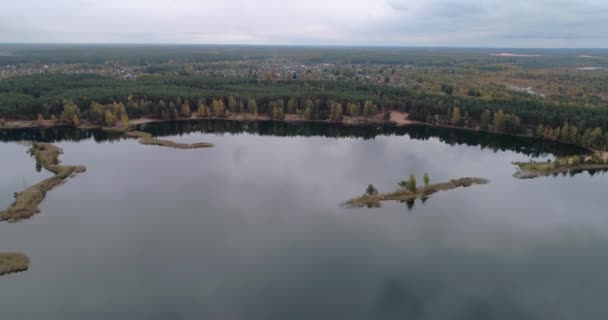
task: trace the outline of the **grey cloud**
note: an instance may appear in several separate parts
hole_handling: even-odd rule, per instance
[[[255,1],[237,0],[107,0],[102,2],[86,0],[47,0],[43,2],[31,0],[7,0],[0,15],[0,42],[148,42],[171,43],[217,43],[379,45],[480,46],[525,46],[608,47],[608,28],[601,27],[608,19],[608,3],[604,0],[511,0],[362,0],[259,0]]]

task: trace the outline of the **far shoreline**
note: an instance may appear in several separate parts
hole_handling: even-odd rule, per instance
[[[510,137],[514,137],[561,144],[563,145],[576,147],[590,154],[595,153],[600,153],[608,155],[608,151],[592,149],[582,145],[558,140],[541,138],[528,134],[519,134],[507,133],[477,128],[435,124],[407,119],[408,113],[396,111],[391,111],[391,120],[385,120],[378,116],[366,119],[362,117],[353,117],[345,116],[343,121],[325,120],[309,120],[301,119],[298,115],[288,114],[281,120],[272,118],[266,115],[255,115],[247,113],[238,113],[230,114],[226,117],[198,117],[194,116],[187,118],[182,117],[174,119],[161,119],[145,117],[130,120],[129,124],[131,127],[149,124],[193,121],[212,120],[242,122],[279,122],[296,124],[301,123],[319,123],[352,127],[379,126],[407,127],[412,126],[421,126],[435,128],[459,130],[491,134]],[[0,130],[41,129],[70,127],[74,129],[74,125],[63,123],[53,123],[49,120],[44,120],[41,125],[37,120],[6,120],[4,125],[0,125]],[[130,130],[120,126],[110,127],[86,123],[78,126],[76,128],[85,130],[98,129],[117,132],[125,132]]]

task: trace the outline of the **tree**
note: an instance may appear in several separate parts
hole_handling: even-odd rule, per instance
[[[519,117],[513,114],[505,114],[502,110],[498,110],[498,111],[494,113],[493,120],[493,124],[496,130],[500,132],[509,133],[518,133],[521,129],[521,121]],[[557,138],[553,138],[556,140],[559,139],[559,133],[557,133]]]
[[[130,125],[130,122],[128,116],[124,116],[122,117],[123,127],[126,129],[128,129]]]
[[[124,105],[122,102],[118,102],[114,101],[111,106],[111,108],[114,114],[117,119],[121,119],[126,116],[127,116],[127,113]]]
[[[370,196],[377,195],[379,193],[377,189],[371,184],[369,184],[366,190],[366,194]]]
[[[257,116],[258,110],[257,102],[254,100],[256,99],[249,99],[248,102],[248,106],[247,104],[248,110],[249,112]]]
[[[6,122],[4,118],[0,118],[0,126],[5,126],[6,124]]]
[[[205,102],[200,101],[198,105],[197,113],[197,117],[202,118],[204,118],[208,116],[207,110],[207,106],[203,103]]]
[[[44,119],[42,115],[42,114],[39,113],[37,116],[37,125],[39,126],[43,126],[44,124]]]
[[[341,121],[343,117],[343,109],[342,104],[332,101],[330,103],[330,120],[337,121]]]
[[[560,135],[560,139],[563,141],[569,141],[570,137],[570,127],[567,121],[566,121],[564,125],[562,126]]]
[[[348,106],[348,112],[350,116],[358,116],[361,114],[360,107],[358,104],[353,103],[349,103]]]
[[[306,101],[304,103],[304,108],[301,114],[301,117],[305,120],[311,120],[313,115],[313,103],[311,99],[306,99]]]
[[[53,114],[51,116],[51,121],[53,125],[55,125],[59,122],[58,121],[57,117]]]
[[[517,116],[514,114],[507,114],[505,119],[505,123],[502,130],[507,133],[519,133],[521,130],[521,119]]]
[[[400,188],[404,191],[407,190],[408,186],[408,182],[404,180],[402,180],[397,183]]]
[[[550,138],[554,140],[559,140],[559,139],[561,135],[561,129],[562,128],[558,127],[553,131],[553,136]]]
[[[186,75],[190,75],[194,73],[194,68],[191,64],[187,64],[182,67],[183,71]]]
[[[416,184],[416,179],[412,173],[409,178],[407,182],[407,189],[412,192],[416,192],[417,189]]]
[[[72,122],[73,124],[75,117],[80,119],[80,110],[76,104],[70,100],[64,100],[63,103],[63,110],[62,115],[61,117],[63,121],[67,123]]]
[[[191,114],[191,111],[188,103],[184,103],[182,107],[181,108],[181,113],[182,117],[189,118],[190,118]]]
[[[110,110],[106,110],[105,112],[104,119],[105,125],[111,127],[115,125],[116,121],[116,119],[114,115]]]
[[[384,121],[390,121],[391,119],[391,113],[388,111],[386,111],[383,116]]]
[[[76,114],[74,114],[73,117],[72,122],[75,127],[78,127],[80,124],[80,120],[78,115]]]
[[[272,101],[269,105],[269,107],[272,113],[271,114],[272,119],[280,120],[284,120],[285,116],[284,107],[284,103],[283,105],[282,100],[278,101]]]
[[[483,130],[488,130],[489,128],[489,126],[492,120],[492,113],[488,110],[486,108],[482,114],[480,120],[480,128]]]
[[[452,124],[457,126],[461,125],[461,117],[460,108],[458,107],[454,107],[452,111],[451,122]]]
[[[590,132],[589,143],[587,143],[591,146],[598,146],[600,143],[601,138],[603,138],[603,133],[601,128],[595,128]]]
[[[212,103],[213,109],[214,114],[219,117],[223,117],[226,116],[226,110],[225,105],[222,99],[214,99]]]
[[[286,113],[289,114],[295,114],[298,108],[298,106],[296,101],[294,98],[290,98],[287,104],[287,108]]]
[[[363,109],[363,114],[366,119],[370,116],[376,115],[378,112],[377,104],[376,106],[371,100],[366,100],[368,101],[365,101]]]
[[[541,138],[545,135],[544,134],[545,129],[543,125],[544,124],[539,124],[536,129],[535,132],[535,136]]]
[[[423,180],[426,188],[427,187],[428,187],[430,183],[430,179],[428,173],[425,172],[424,177],[423,175]]]
[[[228,110],[232,113],[237,113],[239,112],[238,103],[236,99],[232,96],[230,96],[227,98]]]
[[[493,119],[493,125],[498,128],[499,127],[503,125],[505,115],[501,108],[499,110],[494,112]]]
[[[579,143],[580,141],[579,135],[578,134],[578,130],[577,126],[572,125],[570,129],[570,136],[568,139],[568,141],[575,143]]]
[[[465,112],[464,115],[461,120],[461,125],[464,125],[465,127],[469,127],[472,121],[471,120],[470,114],[467,112]]]

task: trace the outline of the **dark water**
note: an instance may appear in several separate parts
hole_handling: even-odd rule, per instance
[[[605,299],[608,293],[608,198],[608,177],[600,173],[525,180],[514,179],[512,161],[580,152],[574,148],[516,138],[420,127],[405,129],[368,127],[350,128],[322,125],[293,125],[266,123],[199,122],[147,126],[145,130],[181,142],[211,142],[217,145],[213,149],[177,150],[146,146],[98,131],[78,131],[67,129],[13,131],[0,133],[0,159],[3,170],[0,181],[0,208],[9,205],[12,193],[49,175],[45,172],[38,173],[24,146],[14,142],[24,138],[52,141],[64,149],[63,163],[86,165],[89,170],[49,193],[41,207],[42,213],[20,224],[0,224],[0,251],[22,251],[32,259],[30,271],[0,278],[0,306],[2,319],[481,319],[604,319],[608,314]],[[436,194],[423,204],[386,203],[382,208],[349,210],[339,207],[340,202],[362,193],[369,182],[383,191],[394,191],[397,182],[413,173],[420,179],[426,171],[435,182],[466,176],[487,177],[492,184]]]

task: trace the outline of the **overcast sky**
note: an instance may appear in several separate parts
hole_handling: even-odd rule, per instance
[[[367,45],[521,47],[608,47],[608,0],[194,0],[3,0],[0,12],[0,42],[75,42],[98,43],[174,43],[219,44]]]

